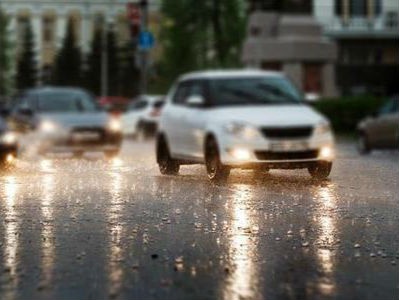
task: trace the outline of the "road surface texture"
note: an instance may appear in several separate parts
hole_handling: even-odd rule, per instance
[[[138,143],[127,141],[119,158],[108,161],[94,155],[81,159],[62,157],[46,159],[30,155],[20,159],[13,170],[0,172],[0,299],[232,299],[328,299],[399,300],[399,152],[378,152],[363,157],[358,155],[350,142],[339,142],[338,155],[330,180],[322,182],[312,181],[306,171],[271,171],[269,175],[257,176],[249,171],[234,171],[228,183],[214,187],[208,182],[203,166],[182,167],[180,177],[161,176],[154,161],[153,142]]]

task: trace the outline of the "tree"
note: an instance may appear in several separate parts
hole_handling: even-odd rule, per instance
[[[37,82],[37,64],[35,56],[34,45],[34,37],[30,23],[31,22],[27,20],[22,42],[20,54],[18,58],[16,70],[16,86],[19,91],[29,88],[34,87]]]
[[[93,94],[97,95],[101,95],[101,70],[102,48],[102,28],[96,27],[94,31],[93,39],[92,39],[90,52],[87,57],[87,69],[85,73],[85,85]]]
[[[163,0],[161,9],[164,20],[160,37],[163,48],[163,59],[160,67],[164,77],[174,78],[180,74],[192,70],[210,68],[227,68],[240,66],[240,48],[244,38],[246,17],[245,14],[245,0],[205,0],[201,1],[191,0],[175,0],[173,1]]]
[[[120,57],[119,56],[120,62],[120,72],[118,94],[121,96],[132,98],[138,95],[140,91],[140,70],[137,68],[135,60],[135,54],[136,48],[132,47],[131,43],[127,43],[127,44],[123,46],[119,49]]]
[[[10,56],[11,44],[9,39],[8,28],[8,19],[6,15],[0,10],[0,96],[10,95],[11,85],[11,78],[10,74],[11,70],[11,61]]]
[[[111,23],[107,31],[107,63],[108,63],[107,67],[107,71],[108,85],[107,87],[108,95],[118,95],[118,83],[119,79],[120,71],[119,51],[118,51],[116,38],[114,29]]]
[[[121,68],[125,60],[123,53],[126,49],[119,49],[117,45],[117,40],[114,29],[111,23],[107,29],[107,73],[108,83],[107,87],[108,95],[117,96],[123,94],[122,90],[125,90],[121,81],[122,72]],[[87,69],[85,73],[85,77],[86,87],[93,93],[97,95],[101,95],[102,75],[102,69],[103,33],[103,28],[99,26],[95,29],[90,51],[87,57]]]
[[[72,17],[67,22],[66,34],[63,41],[62,47],[58,53],[56,59],[55,67],[54,72],[54,84],[62,86],[83,86],[82,77],[82,61],[81,52],[79,47],[76,42],[74,31],[74,26]]]

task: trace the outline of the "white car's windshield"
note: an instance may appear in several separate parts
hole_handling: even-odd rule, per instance
[[[91,112],[98,111],[99,108],[94,101],[90,96],[84,93],[79,93],[54,92],[50,93],[45,93],[38,96],[38,110],[42,112]]]
[[[229,78],[217,79],[210,81],[210,92],[212,104],[217,106],[232,105],[262,105],[287,104],[300,104],[302,98],[299,92],[289,80],[281,77],[259,77],[251,78],[245,77],[243,78]]]

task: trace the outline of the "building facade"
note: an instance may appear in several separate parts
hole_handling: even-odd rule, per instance
[[[90,49],[90,45],[93,37],[94,29],[97,25],[101,26],[106,23],[112,24],[116,32],[119,43],[125,43],[129,40],[130,36],[126,10],[126,6],[127,2],[137,2],[139,1],[116,0],[0,0],[0,7],[10,18],[10,31],[16,47],[16,54],[18,54],[23,35],[27,26],[32,26],[35,39],[35,44],[37,56],[37,60],[40,67],[48,66],[53,64],[57,50],[59,49],[66,32],[67,21],[72,18],[76,39],[83,53],[87,53]],[[151,0],[149,6],[150,22],[158,23],[158,0]]]
[[[280,2],[272,0],[267,1],[253,0],[250,4],[250,15],[247,30],[247,37],[243,45],[242,62],[248,67],[258,68],[266,70],[274,70],[283,71],[300,88],[311,97],[334,97],[337,92],[335,84],[335,63],[337,56],[337,48],[335,43],[324,37],[322,28],[311,14],[311,8],[308,1],[293,0]]]
[[[384,95],[399,94],[399,87],[397,83],[399,76],[399,0],[248,0],[250,13],[246,40],[243,49],[243,63],[248,66],[266,69],[278,69],[283,71],[293,78],[295,82],[307,92],[318,92],[324,96],[332,96],[335,84],[337,94],[349,95],[358,94],[371,94]],[[290,50],[292,56],[286,56]]]
[[[399,76],[399,0],[313,0],[313,15],[323,27],[324,35],[335,41],[338,46],[338,58],[336,67],[337,83],[342,94],[353,94],[366,93],[386,95],[399,94],[398,80]]]

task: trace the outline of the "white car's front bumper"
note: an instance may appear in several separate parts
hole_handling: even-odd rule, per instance
[[[316,136],[314,135],[308,138],[294,138],[268,139],[261,137],[251,140],[247,140],[239,139],[233,136],[224,136],[220,139],[219,144],[220,157],[222,164],[234,167],[239,167],[254,166],[264,164],[295,164],[310,163],[320,161],[325,161],[332,162],[335,157],[334,136],[330,133]]]

